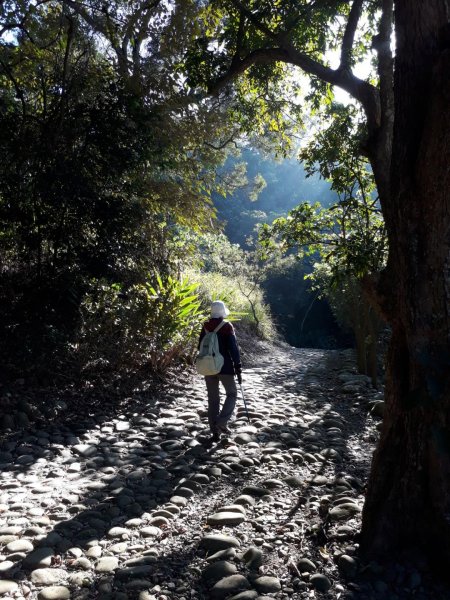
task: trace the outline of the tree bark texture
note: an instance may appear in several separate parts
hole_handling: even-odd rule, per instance
[[[363,516],[361,548],[366,555],[380,555],[413,545],[435,550],[444,561],[450,558],[450,158],[450,50],[448,22],[448,2],[444,0],[395,0],[396,52],[394,86],[395,116],[389,196],[380,195],[390,246],[388,265],[380,283],[380,296],[385,314],[392,328],[392,339],[388,357],[386,393],[386,412],[380,441],[374,457]]]

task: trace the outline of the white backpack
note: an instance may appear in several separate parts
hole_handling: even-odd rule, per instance
[[[196,366],[198,373],[204,376],[219,374],[224,364],[224,358],[219,351],[219,342],[217,333],[226,322],[227,321],[222,321],[214,330],[213,332],[206,332],[200,343],[199,352],[196,361]]]

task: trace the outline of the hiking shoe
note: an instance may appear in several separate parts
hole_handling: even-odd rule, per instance
[[[218,443],[220,441],[220,437],[218,433],[214,433],[212,436],[206,439],[202,442],[202,446],[205,448],[211,448],[214,443]]]
[[[224,425],[219,425],[218,428],[219,434],[230,435],[231,433],[231,431],[226,424],[222,424]]]

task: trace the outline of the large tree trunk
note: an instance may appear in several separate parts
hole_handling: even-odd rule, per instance
[[[447,5],[446,0],[395,0],[397,52],[395,67],[395,119],[390,196],[381,199],[390,242],[390,254],[387,269],[380,287],[386,313],[392,328],[392,340],[388,357],[385,418],[380,441],[374,457],[363,516],[361,547],[364,553],[372,555],[423,544],[428,551],[435,549],[444,561],[450,559],[450,167],[450,58]]]

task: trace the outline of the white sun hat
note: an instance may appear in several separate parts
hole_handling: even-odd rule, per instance
[[[226,306],[222,301],[214,301],[211,305],[211,318],[223,318],[229,315],[229,311]]]

